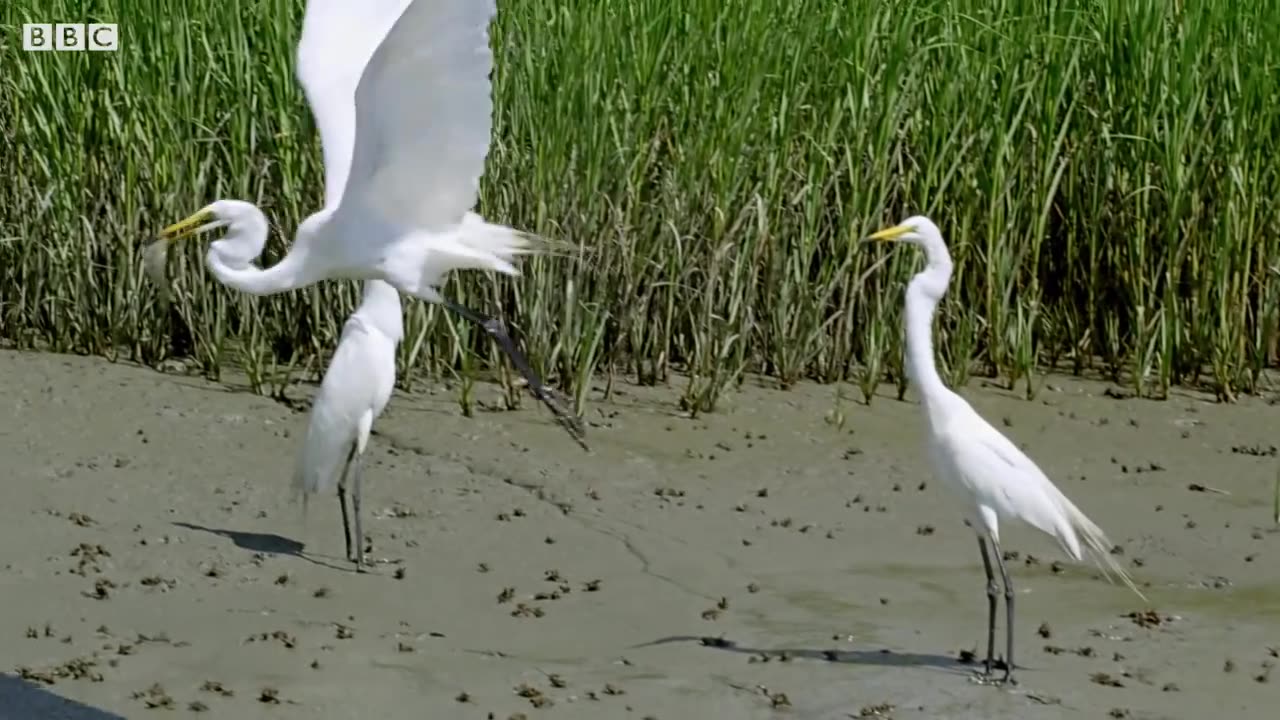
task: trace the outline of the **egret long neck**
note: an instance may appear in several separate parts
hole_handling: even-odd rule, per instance
[[[403,314],[399,291],[384,281],[371,279],[364,282],[362,301],[356,312],[362,319],[396,342],[403,339]]]
[[[918,387],[921,396],[926,406],[932,399],[946,394],[947,389],[937,371],[932,340],[932,323],[936,308],[949,279],[950,267],[948,262],[945,267],[936,267],[932,265],[913,279],[908,288],[906,296],[906,318],[907,368],[909,377]]]
[[[260,296],[274,294],[298,288],[310,284],[313,280],[306,271],[302,253],[295,249],[274,265],[264,269],[247,263],[242,267],[234,267],[225,263],[215,252],[211,251],[207,259],[207,265],[221,283],[239,291]]]
[[[264,270],[251,264],[262,255],[269,233],[269,224],[261,210],[249,203],[234,201],[220,201],[231,206],[234,214],[224,237],[210,244],[206,257],[206,265],[222,284],[242,292],[258,295],[273,294],[301,287],[319,279],[316,268],[306,261],[309,245],[303,231],[311,217],[299,227],[299,234],[289,252],[281,261]]]

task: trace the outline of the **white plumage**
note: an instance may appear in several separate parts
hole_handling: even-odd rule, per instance
[[[490,142],[492,105],[489,77],[493,66],[487,29],[497,11],[493,0],[309,0],[297,53],[297,74],[315,118],[325,162],[325,205],[298,225],[294,245],[281,261],[264,270],[251,264],[265,245],[267,225],[259,209],[249,203],[217,201],[161,233],[169,241],[226,226],[226,236],[211,244],[206,263],[223,284],[251,294],[273,294],[333,278],[384,280],[403,292],[432,302],[444,302],[438,290],[449,271],[478,268],[515,275],[515,258],[537,250],[536,238],[506,226],[489,223],[473,212]]]
[[[1106,571],[1110,570],[1129,580],[1109,551],[1113,546],[1102,531],[1079,510],[1021,450],[974,411],[966,401],[952,392],[943,427],[931,427],[930,444],[936,447],[935,470],[948,475],[952,485],[975,500],[976,528],[988,534],[994,542],[999,542],[998,519],[1020,520],[1053,537],[1074,561],[1084,561],[1086,552]]]
[[[952,262],[938,227],[926,217],[917,216],[869,236],[873,240],[906,242],[924,249],[928,266],[913,278],[906,292],[907,367],[911,379],[919,389],[927,420],[927,448],[936,473],[963,501],[966,521],[976,533],[988,581],[988,646],[984,675],[989,679],[994,659],[994,637],[997,591],[991,558],[986,547],[990,543],[1005,586],[1007,637],[1005,682],[1013,682],[1013,591],[999,545],[999,520],[1021,520],[1053,537],[1070,557],[1078,562],[1088,555],[1107,573],[1118,575],[1139,597],[1145,598],[1111,554],[1113,545],[1100,528],[1082,513],[1021,450],[983,418],[964,399],[945,386],[935,367],[931,335],[933,314],[950,281]]]
[[[583,425],[535,375],[500,323],[443,297],[439,289],[453,270],[479,270],[518,275],[517,259],[545,248],[544,240],[501,224],[490,223],[474,212],[492,132],[491,72],[494,64],[487,30],[497,11],[494,0],[308,0],[297,55],[297,74],[318,127],[325,166],[325,206],[299,223],[291,250],[276,265],[263,269],[253,264],[264,248],[268,233],[267,219],[255,205],[237,200],[217,200],[188,218],[162,230],[159,242],[146,249],[144,268],[159,281],[169,243],[213,229],[226,228],[225,236],[210,244],[205,263],[222,284],[255,295],[275,294],[335,278],[384,281],[403,293],[444,306],[481,326],[494,338],[529,382],[529,389],[551,409],[562,426],[582,445]]]
[[[381,281],[371,280],[364,284],[362,303],[344,325],[340,340],[312,406],[308,427],[296,461],[292,487],[303,493],[304,504],[308,495],[336,491],[341,508],[348,557],[362,569],[364,544],[361,509],[362,462],[373,424],[385,409],[393,392],[396,374],[395,359],[396,347],[403,337],[402,312],[398,290]],[[354,544],[347,512],[346,496],[349,491],[351,495],[355,524]]]

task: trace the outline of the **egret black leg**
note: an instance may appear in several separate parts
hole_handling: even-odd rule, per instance
[[[352,550],[352,541],[350,529],[350,524],[346,499],[346,483],[351,462],[355,447],[354,443],[343,466],[342,474],[338,483],[337,494],[341,510],[343,524],[344,538],[346,549],[346,556],[348,560],[353,559]]]
[[[357,572],[364,572],[364,550],[365,546],[364,535],[362,531],[361,506],[362,460],[362,454],[353,450],[354,456],[352,463],[353,497],[353,505],[355,532],[355,560]]]
[[[345,493],[345,488],[341,485],[338,486],[337,496],[340,504],[342,516],[346,554],[348,560],[352,560],[350,525]]]
[[[996,581],[993,567],[989,555],[986,540],[979,536],[978,541],[987,578],[986,591],[988,602],[987,649],[984,667],[984,678],[990,678],[994,660],[994,650],[996,615],[998,602]]]
[[[1013,685],[1017,682],[1013,679],[1014,661],[1014,594],[1010,578],[998,543],[992,539],[992,545],[1002,578],[1005,592],[1005,602],[1007,614],[1006,621],[1006,670],[1003,680],[1005,684]]]
[[[496,341],[518,371],[527,381],[532,394],[545,404],[556,419],[557,423],[585,450],[589,449],[585,441],[585,430],[582,419],[569,410],[566,400],[550,388],[546,387],[531,367],[527,359],[517,347],[507,332],[503,323],[499,319],[486,317],[471,309],[447,299],[442,299],[442,304],[448,309],[478,325]]]

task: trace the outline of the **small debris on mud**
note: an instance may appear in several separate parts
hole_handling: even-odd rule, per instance
[[[1147,609],[1140,611],[1133,611],[1124,616],[1140,627],[1146,628],[1151,627],[1157,627],[1170,622],[1172,618],[1168,616],[1163,616],[1157,611],[1153,609]]]
[[[1123,683],[1109,674],[1104,672],[1097,672],[1090,675],[1091,682],[1099,685],[1118,688],[1124,687]]]

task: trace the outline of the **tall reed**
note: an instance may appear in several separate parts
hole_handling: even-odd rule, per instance
[[[1206,383],[1225,399],[1257,388],[1263,369],[1277,362],[1280,278],[1266,270],[1280,262],[1280,83],[1280,5],[1274,2],[942,0],[841,3],[813,0],[504,0],[494,31],[496,130],[479,208],[486,216],[577,243],[584,251],[571,258],[537,258],[517,281],[460,275],[447,290],[462,301],[505,312],[539,368],[585,403],[593,374],[643,383],[677,382],[685,409],[705,413],[747,373],[764,372],[786,387],[802,379],[904,382],[899,323],[902,285],[917,261],[909,252],[885,257],[854,242],[876,226],[922,211],[936,217],[949,237],[958,270],[939,325],[939,351],[948,377],[962,383],[972,371],[999,375],[1034,392],[1037,368],[1065,362],[1075,372],[1099,372],[1155,397],[1179,383]],[[9,0],[0,10],[0,336],[17,345],[159,361],[174,354],[191,355],[210,376],[231,364],[244,367],[263,393],[319,371],[357,297],[353,283],[334,283],[269,298],[245,298],[216,284],[192,250],[177,259],[178,289],[171,312],[163,312],[141,274],[138,248],[159,228],[218,196],[240,197],[264,204],[275,225],[264,263],[281,257],[299,220],[321,204],[322,168],[314,127],[291,69],[303,0]],[[400,359],[405,377],[500,367],[488,339],[430,307],[411,301]],[[22,53],[19,24],[60,19],[120,22],[119,53]]]

